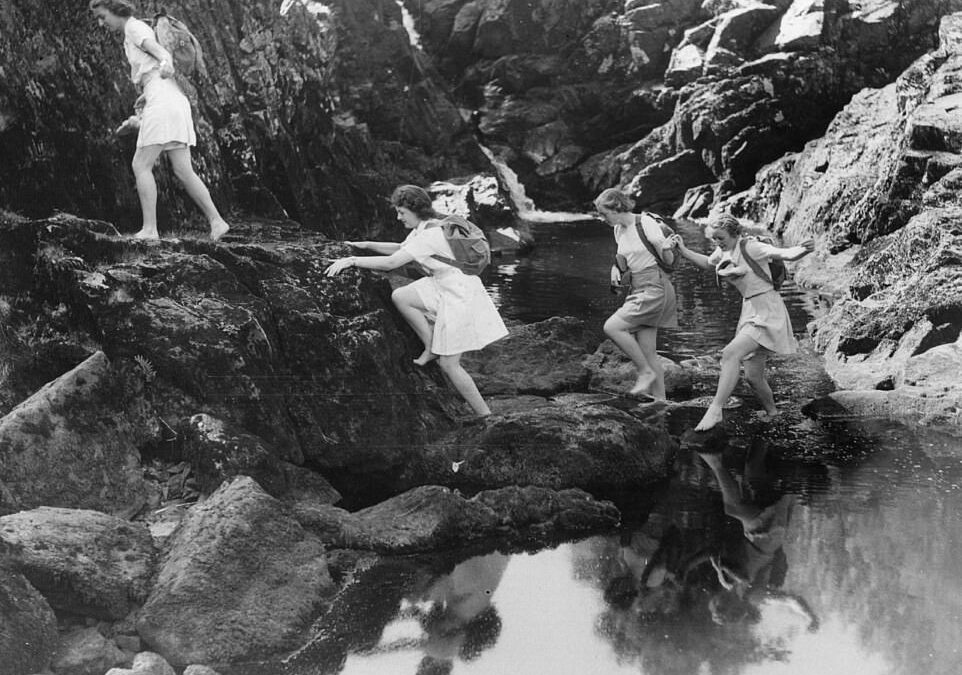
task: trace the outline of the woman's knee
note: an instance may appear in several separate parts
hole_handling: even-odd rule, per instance
[[[439,356],[438,361],[439,366],[442,371],[448,374],[462,370],[462,367],[460,363],[460,354],[456,355]]]
[[[155,162],[148,157],[142,156],[136,153],[131,161],[131,168],[135,174],[146,173],[151,173]]]
[[[604,332],[610,339],[621,333],[625,332],[622,323],[614,317],[610,317],[605,323],[603,327]]]
[[[410,292],[404,287],[400,287],[393,290],[391,295],[391,299],[395,306],[399,308],[410,306]]]

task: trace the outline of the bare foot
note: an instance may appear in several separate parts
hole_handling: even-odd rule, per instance
[[[433,353],[428,349],[425,349],[419,357],[413,360],[413,362],[415,365],[423,367],[433,360],[437,359],[437,355]]]
[[[650,372],[639,375],[634,386],[629,391],[629,395],[650,394],[650,387],[654,384],[656,377],[653,372]]]
[[[217,241],[229,231],[230,227],[223,219],[212,223],[211,224],[210,240]]]
[[[716,426],[723,421],[723,416],[722,409],[712,404],[708,409],[700,422],[696,425],[694,430],[699,432],[708,430]]]
[[[775,420],[779,415],[780,411],[776,410],[770,411],[766,411],[757,411],[755,414],[756,419],[762,422],[770,422]]]
[[[133,238],[141,240],[159,240],[159,235],[156,227],[150,228],[145,227],[133,235]]]

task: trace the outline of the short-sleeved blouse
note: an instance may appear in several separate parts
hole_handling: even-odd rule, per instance
[[[731,251],[724,251],[720,248],[716,248],[708,258],[708,262],[717,268],[723,262],[730,261],[736,266],[742,266],[748,271],[742,276],[726,278],[740,293],[744,297],[750,297],[773,289],[772,284],[756,274],[748,262],[744,260],[741,250],[741,238],[735,244]],[[762,270],[766,269],[769,262],[773,255],[779,250],[772,245],[753,239],[746,239],[745,243],[747,252]]]
[[[135,18],[129,18],[124,25],[124,51],[131,68],[130,73],[131,81],[136,85],[142,85],[146,76],[153,71],[159,71],[160,65],[156,58],[144,50],[143,45],[146,39],[156,39],[153,29],[147,23]]]

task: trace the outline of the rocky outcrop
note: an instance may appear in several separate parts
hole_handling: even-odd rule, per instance
[[[962,8],[959,2],[881,0],[861,6],[823,0],[708,2],[665,0],[658,2],[535,2],[476,0],[469,2],[435,2],[418,8],[425,46],[458,84],[459,95],[481,111],[480,137],[518,172],[530,195],[543,206],[588,199],[600,189],[616,185],[627,187],[643,206],[659,206],[673,211],[688,189],[705,184],[716,184],[719,199],[751,185],[757,169],[819,134],[850,97],[866,86],[879,86],[894,79],[912,60],[932,47],[931,34],[941,15]]]
[[[142,507],[146,499],[144,482],[139,470],[138,447],[144,443],[151,426],[148,406],[129,378],[112,366],[103,352],[97,352],[75,368],[47,385],[0,419],[0,512],[10,512],[42,505],[94,509],[131,516]]]
[[[225,484],[206,501],[193,508],[172,539],[170,550],[153,589],[136,622],[142,640],[176,666],[253,658],[295,647],[304,630],[333,591],[322,542],[285,513],[280,502],[269,496],[251,478],[239,477]]]
[[[482,491],[469,500],[446,487],[425,486],[410,490],[376,505],[351,513],[341,509],[298,504],[295,512],[300,523],[334,547],[377,551],[388,555],[461,548],[486,540],[522,542],[558,535],[568,536],[606,530],[617,525],[621,515],[610,502],[596,500],[584,491],[576,489],[557,491],[529,486]]]
[[[43,507],[0,518],[0,539],[15,548],[13,558],[17,567],[44,596],[55,610],[118,621],[146,600],[154,572],[155,550],[150,534],[143,524],[130,522],[94,511]]]
[[[320,3],[259,0],[239,4],[223,0],[201,5],[176,0],[162,4],[171,14],[185,21],[202,45],[210,78],[195,78],[189,87],[199,139],[194,164],[221,206],[272,217],[291,215],[310,229],[345,235],[375,230],[392,217],[383,197],[398,181],[423,183],[476,171],[487,166],[462,115],[424,55],[413,49],[394,0],[334,0],[318,11]],[[41,218],[58,210],[105,218],[125,225],[140,219],[129,168],[134,138],[117,138],[112,130],[130,114],[136,93],[129,81],[120,37],[96,26],[85,4],[55,0],[41,5],[13,0],[0,13],[0,60],[5,66],[0,88],[0,206]],[[192,218],[197,211],[168,170],[159,169],[163,227]]]
[[[962,236],[957,225],[962,209],[956,188],[962,174],[962,145],[955,116],[946,112],[960,98],[958,45],[962,43],[962,14],[944,18],[940,28],[940,49],[921,58],[890,86],[860,93],[831,124],[824,137],[766,167],[752,191],[731,199],[731,207],[796,240],[815,235],[821,243],[818,252],[798,265],[796,280],[820,287],[836,297],[833,307],[813,325],[817,348],[826,354],[826,370],[842,388],[857,390],[882,390],[890,393],[868,395],[852,409],[888,407],[903,417],[932,421],[956,419],[953,408],[961,398],[957,346],[962,328]]]
[[[647,486],[665,478],[675,444],[664,430],[646,424],[627,413],[606,405],[560,401],[553,405],[495,415],[455,431],[430,444],[416,462],[409,466],[402,479],[418,483],[439,483],[451,486],[488,489],[514,485],[531,485],[558,490],[575,486],[598,494],[623,489]]]
[[[139,386],[150,400],[152,416],[136,428],[139,435],[123,438],[124,454],[143,446],[168,455],[181,453],[188,420],[200,410],[261,439],[278,459],[335,473],[361,467],[366,471],[387,473],[403,464],[429,429],[442,427],[458,408],[439,372],[422,372],[410,363],[418,344],[390,303],[390,284],[376,273],[351,271],[330,280],[322,274],[329,260],[349,251],[320,237],[303,237],[296,225],[282,222],[237,226],[244,242],[217,244],[185,238],[148,245],[103,234],[92,222],[62,216],[54,220],[0,224],[0,259],[38,260],[32,271],[3,289],[19,295],[10,312],[16,352],[9,356],[9,379],[24,381],[24,389],[41,387],[27,368],[30,352],[43,351],[46,341],[75,345],[76,352],[97,347],[127,376],[114,386]],[[125,398],[116,395],[102,403],[94,399],[69,408],[72,414],[96,407],[83,418],[98,420]],[[90,507],[100,487],[76,503],[34,502],[55,505]],[[5,430],[26,412],[19,412],[3,421]],[[44,301],[62,307],[58,314],[45,309]],[[87,377],[84,392],[95,390],[95,380]],[[119,472],[125,463],[113,462],[107,471]],[[125,492],[114,488],[109,498],[119,500]],[[84,453],[91,471],[98,466]],[[91,363],[107,363],[101,355]]]

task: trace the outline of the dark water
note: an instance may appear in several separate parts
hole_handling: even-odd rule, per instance
[[[628,497],[621,507],[630,517],[619,532],[529,552],[481,550],[451,558],[388,559],[360,575],[317,626],[317,639],[287,662],[258,672],[375,674],[511,674],[780,675],[955,675],[962,672],[962,452],[958,439],[874,421],[814,422],[798,413],[799,404],[827,385],[815,359],[804,355],[781,362],[773,385],[790,410],[772,427],[735,421],[719,455],[703,456],[682,450],[670,486]],[[609,232],[597,225],[560,226],[538,231],[539,249],[529,259],[503,259],[489,282],[507,316],[527,321],[565,314],[585,317],[599,326],[617,304],[607,295],[606,276],[612,248]],[[729,339],[738,313],[738,299],[717,289],[711,279],[682,271],[677,284],[685,329],[670,334],[661,346],[675,357],[712,353]],[[796,331],[802,331],[814,304],[802,292],[788,291]]]

